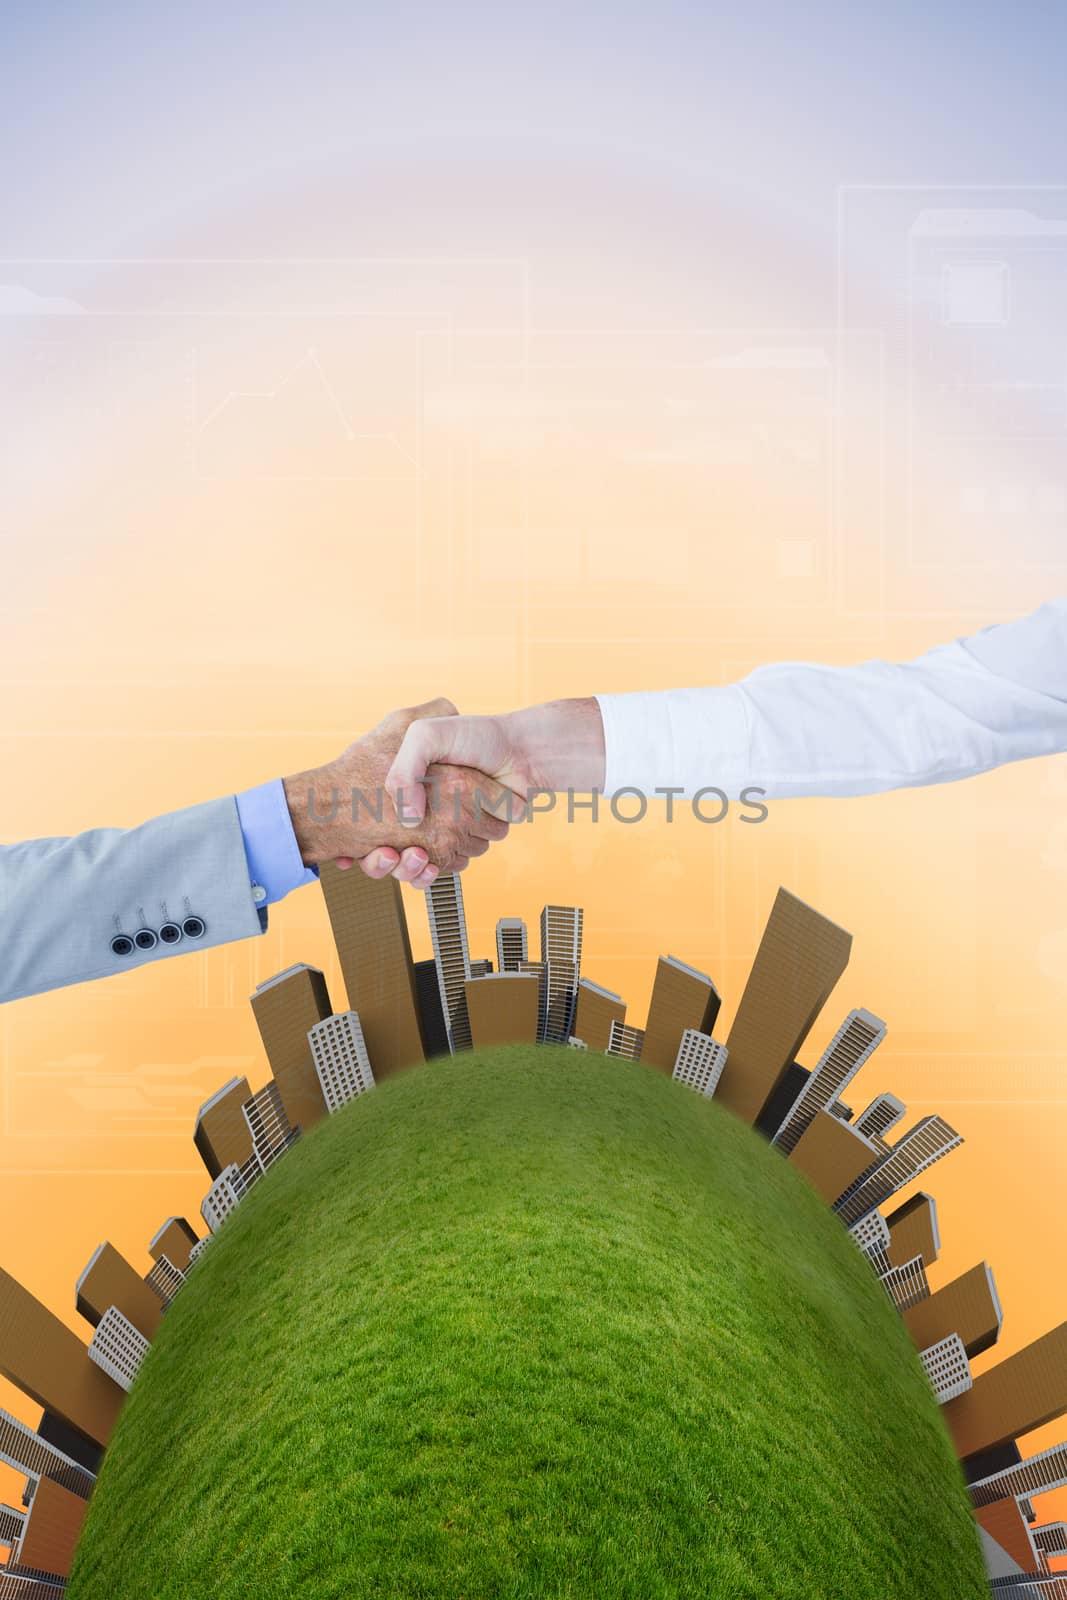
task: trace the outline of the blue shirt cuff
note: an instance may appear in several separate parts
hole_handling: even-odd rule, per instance
[[[283,784],[280,777],[235,796],[252,886],[259,886],[266,891],[262,904],[269,904],[281,899],[295,888],[318,879],[318,869],[305,867],[301,859],[286,800]]]

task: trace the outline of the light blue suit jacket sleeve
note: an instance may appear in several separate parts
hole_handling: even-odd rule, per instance
[[[73,837],[47,838],[0,847],[0,1002],[112,974],[166,957],[260,934],[266,929],[267,912],[254,896],[236,798],[229,796],[163,815],[132,829],[94,829]],[[156,937],[150,948],[139,948],[136,935],[143,929]]]

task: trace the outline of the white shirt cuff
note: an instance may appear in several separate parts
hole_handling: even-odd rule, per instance
[[[745,698],[737,684],[718,687],[596,695],[603,722],[606,758],[604,792],[610,795],[623,788],[633,788],[652,798],[657,788],[674,788],[689,797],[704,788],[717,788],[734,800],[751,780],[748,770],[749,732]]]

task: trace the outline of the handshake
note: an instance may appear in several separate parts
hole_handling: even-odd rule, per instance
[[[328,764],[284,778],[285,795],[301,857],[306,867],[332,861],[344,869],[356,864],[370,879],[391,876],[425,890],[441,872],[459,872],[507,835],[511,823],[526,819],[534,794],[567,789],[586,791],[603,786],[604,738],[598,703],[591,699],[558,701],[499,716],[461,716],[445,698],[394,712]]]

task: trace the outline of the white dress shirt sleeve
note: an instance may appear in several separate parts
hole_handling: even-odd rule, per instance
[[[632,787],[650,795],[658,788],[672,787],[689,796],[704,788],[718,788],[734,800],[747,788],[761,789],[768,798],[854,795],[962,779],[1002,764],[1067,750],[1067,599],[1056,599],[1025,618],[938,646],[913,661],[897,664],[875,659],[842,668],[790,661],[760,667],[735,684],[717,687],[596,696],[603,719],[606,751],[605,793]]]

